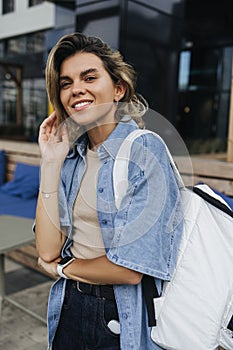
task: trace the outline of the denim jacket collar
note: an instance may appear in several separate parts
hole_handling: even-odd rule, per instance
[[[128,121],[128,117],[123,117],[121,122],[120,120],[116,127],[106,140],[99,147],[97,152],[99,156],[100,160],[104,161],[106,159],[110,157],[114,160],[116,156],[123,139],[132,131],[138,128],[136,122],[132,120]],[[84,133],[74,144],[68,153],[67,158],[75,158],[78,153],[81,157],[85,157],[88,142],[88,138],[87,133]]]
[[[125,122],[124,120],[120,122],[119,122],[115,129],[113,131],[105,141],[98,149],[98,153],[100,160],[104,160],[109,157],[113,159],[115,159],[123,139],[132,131],[139,127],[137,126],[136,121],[130,120],[129,122]]]
[[[67,156],[68,160],[70,158],[74,158],[79,154],[83,157],[85,156],[86,152],[86,150],[88,142],[88,138],[87,133],[84,133],[83,135],[78,138],[70,149],[70,150]]]

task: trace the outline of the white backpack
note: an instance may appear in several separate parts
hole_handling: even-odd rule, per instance
[[[167,148],[168,155],[180,190],[184,214],[184,229],[175,270],[171,281],[163,283],[162,296],[153,299],[154,312],[156,320],[151,332],[152,340],[163,348],[173,350],[214,350],[221,346],[227,350],[233,350],[233,215],[232,211],[221,197],[215,194],[207,185],[199,186],[194,186],[193,191],[185,187],[171,155]],[[158,135],[148,130],[137,130],[128,135],[121,146],[114,165],[113,177],[116,207],[119,208],[121,200],[126,192],[128,184],[128,164],[132,143],[139,135],[150,132],[162,140]]]

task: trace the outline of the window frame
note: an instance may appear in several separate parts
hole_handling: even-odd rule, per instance
[[[5,14],[7,14],[15,11],[15,0],[2,0],[2,12],[3,16]]]

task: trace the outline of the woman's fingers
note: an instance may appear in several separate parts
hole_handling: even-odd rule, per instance
[[[56,112],[53,112],[49,117],[45,119],[45,120],[42,124],[43,131],[42,132],[47,136],[49,141],[53,141],[58,142],[62,141],[63,139],[67,141],[68,135],[65,123],[62,123],[58,125],[57,117],[56,116]]]
[[[56,118],[56,114],[54,111],[52,114],[43,121],[40,127],[40,134],[45,135],[49,133],[51,133],[52,128],[57,117]]]
[[[51,138],[50,137],[55,135],[57,130],[57,118],[55,110],[52,114],[43,121],[40,127],[39,138],[39,142],[42,141],[47,141]]]
[[[69,141],[67,129],[64,122],[59,124],[58,123],[57,117],[55,112],[54,112],[42,122],[40,129],[39,135],[39,139],[38,139],[42,156],[50,159],[56,159],[64,161],[65,158],[69,150]]]
[[[41,125],[42,128],[46,128],[51,126],[57,119],[56,112],[54,112],[56,111],[52,112],[52,114],[45,119],[44,120]]]

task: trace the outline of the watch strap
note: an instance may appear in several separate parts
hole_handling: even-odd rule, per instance
[[[57,264],[57,272],[59,276],[65,279],[69,279],[68,278],[63,272],[63,269],[70,264],[76,259],[72,257],[70,257],[70,259],[64,263],[62,263],[63,259]]]

